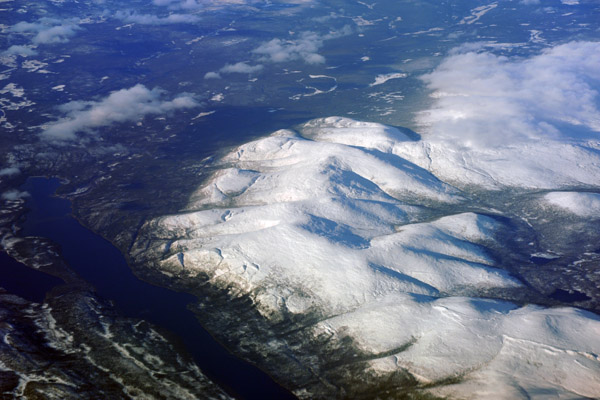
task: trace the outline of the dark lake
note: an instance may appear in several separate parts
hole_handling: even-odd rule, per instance
[[[30,210],[26,216],[23,234],[29,236],[40,236],[48,238],[59,244],[64,258],[72,269],[94,286],[99,295],[114,302],[121,314],[126,317],[141,318],[167,329],[177,335],[205,374],[235,397],[242,399],[295,399],[292,394],[280,386],[261,370],[231,354],[202,327],[186,306],[195,299],[192,295],[172,291],[149,284],[136,278],[131,271],[121,253],[108,241],[84,227],[71,216],[70,201],[53,196],[60,183],[58,179],[32,177],[20,188],[32,194],[26,205]],[[22,271],[21,281],[19,290],[28,298],[40,301],[47,290],[58,283],[50,276],[21,265],[21,269],[25,268],[31,272]],[[23,282],[29,282],[24,287]]]
[[[584,293],[574,290],[570,292],[562,289],[557,289],[549,296],[552,298],[560,301],[569,303],[571,302],[586,301],[592,299]]]
[[[60,279],[29,267],[17,261],[4,252],[0,252],[0,286],[6,289],[11,293],[19,296],[33,302],[42,303],[47,292],[55,286],[64,282]]]

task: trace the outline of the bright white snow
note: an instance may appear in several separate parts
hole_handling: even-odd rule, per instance
[[[236,148],[216,165],[221,168],[193,194],[187,211],[147,222],[131,254],[135,257],[154,255],[165,274],[208,274],[211,284],[228,289],[230,293],[250,296],[258,310],[275,324],[287,312],[298,314],[316,312],[324,317],[312,327],[315,335],[327,334],[334,340],[349,334],[363,351],[375,355],[370,364],[374,372],[384,374],[400,369],[408,371],[423,383],[461,376],[460,383],[435,388],[436,393],[460,397],[468,394],[480,398],[534,398],[550,393],[561,398],[600,396],[600,319],[592,314],[570,308],[548,309],[530,306],[520,308],[510,303],[476,298],[482,289],[519,287],[520,283],[495,265],[483,245],[494,242],[500,221],[470,212],[420,221],[426,210],[413,204],[444,204],[461,202],[460,192],[398,155],[398,150],[415,143],[395,128],[337,117],[309,121],[298,132],[283,130]]]
[[[390,80],[402,78],[404,78],[408,75],[404,73],[390,73],[388,74],[383,74],[377,75],[374,82],[369,85],[370,87],[375,86],[383,84]]]
[[[492,10],[498,6],[497,1],[488,5],[480,6],[475,8],[471,10],[471,15],[462,19],[458,24],[473,24],[475,23],[488,12]]]

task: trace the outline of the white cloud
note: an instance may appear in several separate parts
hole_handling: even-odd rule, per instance
[[[226,74],[233,73],[252,74],[260,71],[264,68],[263,65],[258,64],[256,65],[250,65],[245,62],[239,62],[235,64],[226,64],[224,67],[220,68],[218,72],[212,71],[209,72],[204,75],[204,79],[221,79],[221,73]]]
[[[37,51],[31,47],[19,45],[13,45],[1,53],[3,55],[11,55],[32,56],[37,55]]]
[[[211,72],[208,72],[204,75],[204,79],[220,79],[221,77],[219,73],[213,71],[209,71]]]
[[[233,5],[237,4],[240,5],[250,3],[246,0],[153,0],[153,4],[160,6],[166,6],[172,9],[195,10],[213,6],[218,6]]]
[[[529,58],[505,57],[486,52],[468,50],[464,47],[452,53],[433,72],[422,77],[428,88],[432,90],[433,103],[429,109],[417,115],[417,123],[421,125],[423,141],[400,145],[396,153],[426,168],[442,179],[457,185],[481,185],[492,188],[515,187],[556,189],[581,185],[600,186],[600,143],[597,136],[600,131],[600,42],[570,42],[546,50]]]
[[[304,32],[298,40],[284,40],[276,38],[268,42],[264,43],[257,48],[253,50],[253,53],[263,56],[262,60],[274,62],[286,62],[301,59],[310,64],[317,64],[325,62],[325,58],[316,52],[323,46],[323,41],[315,32]]]
[[[565,125],[600,132],[600,113],[598,106],[600,79],[600,42],[572,42],[546,50],[540,54],[527,59],[511,59],[486,52],[459,52],[448,57],[431,73],[422,78],[429,88],[433,90],[434,107],[421,115],[417,120],[429,128],[430,133],[437,136],[457,140],[468,146],[507,144],[514,140],[562,139],[573,134],[574,130],[564,129]]]
[[[244,62],[239,62],[233,65],[227,64],[219,70],[222,73],[238,73],[251,74],[259,71],[263,69],[263,65],[250,65]]]
[[[340,32],[333,32],[326,35],[320,35],[314,32],[309,31],[301,33],[297,39],[293,40],[285,40],[276,38],[262,44],[251,52],[261,56],[261,60],[275,63],[302,60],[309,64],[321,64],[325,62],[325,58],[317,52],[322,47],[325,40],[333,39],[348,35],[352,32],[349,26],[345,26]]]
[[[116,18],[128,23],[134,23],[148,25],[157,25],[180,24],[193,24],[201,20],[198,16],[187,14],[176,14],[178,13],[171,14],[165,17],[159,17],[155,15],[145,14],[139,14],[129,11],[118,11],[115,15]]]
[[[0,169],[0,176],[12,176],[17,175],[21,173],[20,169],[18,167],[12,166],[13,167],[8,167]]]
[[[81,29],[75,22],[66,20],[63,21],[51,18],[42,18],[35,22],[19,22],[10,28],[11,32],[24,33],[36,33],[32,40],[34,44],[66,43],[74,36],[77,30]]]
[[[218,73],[213,71],[209,71],[211,72],[207,72],[204,76],[204,79],[221,79],[221,75]]]
[[[212,9],[235,5],[251,5],[259,3],[265,3],[265,0],[153,0],[153,3],[158,6],[165,6],[171,9],[189,10]],[[300,5],[312,3],[314,0],[281,0],[278,2],[283,3],[298,4]]]
[[[33,43],[37,44],[60,43],[65,43],[69,41],[69,38],[75,35],[75,31],[79,29],[79,27],[75,25],[57,25],[43,30],[38,33],[33,39]]]
[[[22,199],[29,196],[29,192],[21,191],[14,189],[2,193],[1,198],[4,200],[10,201],[14,201]]]
[[[198,0],[154,0],[153,3],[159,6],[167,6],[171,8],[188,9],[195,9],[203,7],[203,2]]]
[[[150,90],[143,85],[139,84],[128,89],[123,89],[112,93],[104,99],[97,101],[74,101],[59,106],[59,110],[63,112],[65,116],[47,127],[41,134],[43,139],[55,141],[75,140],[77,132],[89,132],[99,127],[107,126],[117,123],[137,120],[151,114],[168,114],[176,110],[196,107],[200,104],[189,94],[182,94],[170,100],[163,100],[165,92],[157,88]]]

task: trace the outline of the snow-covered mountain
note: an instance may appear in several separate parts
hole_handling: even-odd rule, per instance
[[[500,217],[460,211],[469,195],[435,176],[438,152],[427,152],[429,162],[418,164],[401,157],[417,146],[427,147],[426,141],[414,141],[393,127],[332,117],[308,122],[297,131],[283,130],[234,149],[217,163],[218,171],[193,194],[185,211],[146,222],[130,254],[140,263],[146,262],[167,275],[205,282],[236,297],[247,297],[271,327],[292,315],[319,314],[319,319],[309,328],[315,338],[327,336],[334,341],[349,337],[362,354],[369,354],[368,370],[381,378],[399,371],[409,372],[423,388],[437,394],[483,398],[539,397],[549,393],[561,397],[596,396],[600,394],[600,321],[596,315],[572,308],[521,307],[505,301],[480,298],[491,290],[515,290],[524,284],[498,265],[488,249],[502,245],[495,234],[504,227]],[[444,157],[444,176],[460,177],[451,171],[463,171],[469,164],[454,165],[451,157]],[[570,200],[549,193],[544,200],[547,204],[569,209]],[[527,163],[516,166],[526,172],[529,167]]]

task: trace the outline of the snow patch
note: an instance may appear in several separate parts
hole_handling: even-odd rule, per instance
[[[475,8],[471,10],[471,15],[462,19],[458,24],[472,24],[476,22],[487,13],[498,6],[497,1],[488,5],[480,6]]]
[[[215,102],[219,102],[223,101],[225,97],[222,93],[220,93],[213,95],[210,99],[210,100]]]
[[[48,63],[36,60],[25,60],[21,65],[22,68],[31,73],[43,73],[47,74],[52,73],[44,68],[49,65],[48,64]]]
[[[208,116],[213,114],[217,111],[212,110],[214,111],[200,112],[199,114],[192,118],[192,120],[194,120]]]
[[[369,85],[371,87],[383,84],[390,80],[395,79],[404,78],[408,75],[404,73],[392,73],[388,74],[383,74],[377,75],[374,82]]]

